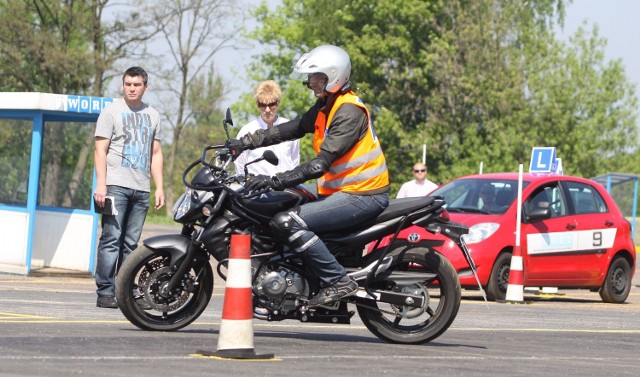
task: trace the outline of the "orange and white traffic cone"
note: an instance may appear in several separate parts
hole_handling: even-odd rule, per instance
[[[509,276],[507,290],[505,300],[507,302],[524,302],[523,295],[524,295],[523,276],[523,260],[520,245],[515,245],[513,253],[511,257]]]
[[[218,347],[216,352],[197,350],[198,354],[206,356],[214,356],[233,359],[270,359],[275,356],[271,354],[258,355],[254,352],[253,337],[253,313],[251,279],[251,254],[250,235],[231,235],[230,254],[221,323],[219,332]]]

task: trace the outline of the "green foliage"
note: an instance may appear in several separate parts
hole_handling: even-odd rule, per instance
[[[163,225],[173,225],[178,226],[181,224],[176,223],[171,216],[170,216],[164,211],[157,211],[152,208],[150,208],[146,217],[145,222],[146,224]]]
[[[579,30],[567,44],[557,40],[553,28],[563,21],[564,0],[511,1],[507,0],[326,0],[285,0],[274,10],[264,2],[253,11],[259,26],[249,37],[269,47],[266,53],[254,56],[248,70],[253,83],[274,78],[284,90],[279,113],[290,119],[305,111],[314,101],[309,90],[289,78],[292,65],[301,54],[321,44],[338,44],[351,54],[353,85],[370,110],[385,152],[392,179],[392,195],[401,183],[411,178],[410,167],[422,157],[422,144],[426,144],[430,179],[440,183],[461,175],[476,172],[483,161],[485,171],[516,171],[518,162],[527,165],[532,146],[556,146],[566,173],[590,177],[613,171],[640,174],[640,153],[638,149],[638,100],[619,60],[604,61],[604,42],[596,28]],[[212,55],[236,37],[241,24],[226,25],[238,9],[233,1],[199,2],[180,8],[189,2],[164,1],[157,4],[142,0],[117,5],[126,9],[105,22],[102,14],[110,0],[0,0],[0,91],[26,91],[102,95],[104,81],[121,74],[118,64],[125,58],[158,67],[155,79],[167,79],[167,106],[160,106],[171,128],[165,139],[165,181],[178,185],[182,169],[199,154],[202,146],[224,140],[221,122],[224,112],[218,107],[226,89],[208,62]],[[70,133],[52,135],[43,169],[47,187],[69,181],[68,195],[85,189],[73,186],[73,181],[88,174],[86,152],[91,146],[90,136]],[[2,195],[12,196],[24,176],[5,159],[15,157],[24,135],[10,127],[0,127],[0,170],[5,178]],[[231,135],[258,113],[250,92],[231,107],[237,128],[230,130]],[[168,50],[151,59],[142,44],[155,34],[164,35]],[[202,9],[198,21],[186,19],[177,25],[193,24],[192,35],[173,24],[190,9]],[[302,139],[302,162],[312,157],[311,137]],[[202,65],[189,63],[204,48]],[[198,36],[191,45],[183,38]]]
[[[223,144],[226,138],[222,124],[224,113],[217,104],[221,100],[224,87],[221,77],[215,73],[215,69],[211,66],[208,71],[195,78],[189,88],[187,99],[193,115],[192,119],[187,126],[181,130],[180,138],[174,138],[172,143],[165,146],[163,150],[175,149],[175,156],[171,162],[174,166],[172,175],[168,174],[165,180],[171,179],[176,190],[174,201],[181,194],[183,189],[182,176],[184,170],[190,163],[199,158],[204,147],[213,144]]]
[[[3,26],[0,31],[0,71],[5,79],[0,84],[0,90],[5,91],[11,90],[36,91],[59,93],[81,93],[91,86],[93,75],[92,66],[86,62],[92,60],[92,53],[90,48],[91,40],[86,38],[87,22],[92,15],[90,7],[85,2],[75,1],[60,2],[39,0],[28,1],[18,0],[5,0],[0,2],[0,22]]]
[[[532,146],[555,146],[567,173],[590,177],[616,169],[638,174],[637,99],[619,61],[606,62],[603,55],[604,43],[595,30],[578,32],[567,45],[561,42],[553,34],[555,25],[563,22],[564,2],[560,0],[514,2],[505,0],[451,1],[408,0],[401,2],[362,0],[333,0],[322,2],[307,0],[286,0],[276,10],[263,6],[256,9],[255,14],[261,26],[253,34],[254,39],[273,47],[253,64],[254,79],[275,78],[285,88],[283,97],[288,101],[280,112],[300,113],[310,102],[307,91],[287,79],[292,64],[299,55],[320,44],[336,44],[349,51],[352,62],[352,82],[371,111],[386,154],[395,189],[410,176],[410,166],[421,158],[422,144],[427,145],[427,162],[431,179],[441,183],[461,175],[477,172],[482,161],[485,171],[516,171],[519,162],[527,166]]]
[[[103,83],[109,79],[105,71],[116,68],[112,65],[123,56],[130,58],[140,55],[132,52],[150,36],[146,26],[138,21],[138,12],[124,12],[126,18],[107,22],[101,19],[103,11],[109,0],[0,0],[0,64],[0,91],[20,91],[103,96]],[[50,122],[45,127],[44,149],[40,176],[39,205],[59,205],[75,208],[88,208],[91,196],[93,141],[92,131],[93,125],[83,126],[80,130],[69,124],[62,128]],[[124,25],[136,31],[125,30]],[[7,166],[8,171],[14,167]],[[127,5],[135,7],[135,3]]]
[[[42,151],[38,198],[38,205],[74,208],[89,209],[91,204],[93,175],[93,149],[87,145],[93,145],[94,123],[68,122],[46,122],[44,126],[44,133]]]
[[[27,189],[29,174],[31,135],[31,131],[32,127],[31,122],[20,120],[0,119],[0,178],[0,203],[25,205],[26,201]]]

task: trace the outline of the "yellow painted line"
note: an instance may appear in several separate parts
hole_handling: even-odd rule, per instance
[[[84,323],[89,324],[95,324],[99,323],[110,324],[125,324],[130,322],[126,320],[67,320],[61,319],[39,320],[30,320],[26,319],[22,320],[3,320],[0,316],[0,323],[32,323],[55,324],[69,323],[82,324]]]
[[[31,292],[36,291],[40,292],[59,293],[95,293],[94,289],[90,291],[85,289],[45,289],[33,287],[16,289],[17,288],[4,288],[0,287],[0,291],[27,291]],[[41,302],[46,302],[45,300]],[[6,301],[8,300],[3,300]]]
[[[451,327],[446,331],[474,331],[497,332],[561,332],[566,333],[627,334],[640,334],[640,329],[573,329],[541,328],[481,328]],[[0,316],[0,323],[40,323],[51,324],[62,323],[85,324],[131,324],[126,320],[67,320],[61,319],[39,320],[29,320],[26,318],[23,320],[4,320]],[[310,329],[342,329],[365,330],[366,326],[344,325],[321,325],[323,324],[314,325],[307,323],[302,323],[299,330]],[[253,327],[266,328],[291,328],[291,324],[268,324],[256,323]],[[188,326],[220,326],[220,322],[195,322]]]
[[[457,328],[451,327],[446,331],[490,331],[513,332],[554,332],[577,333],[612,333],[616,334],[620,333],[627,334],[640,334],[640,329],[604,329],[600,330],[594,329],[555,329],[533,328],[515,328],[511,329],[503,328],[498,329],[494,328]]]
[[[0,284],[6,283],[10,283],[15,284],[15,283],[26,284],[76,284],[91,285],[95,285],[95,280],[90,280],[86,282],[82,281],[72,280],[46,280],[37,278],[39,279],[19,280],[0,280]]]
[[[5,319],[9,318],[16,319],[14,318],[32,319],[36,318],[38,319],[47,318],[51,318],[53,317],[22,314],[6,312],[0,312],[0,319],[4,320]]]

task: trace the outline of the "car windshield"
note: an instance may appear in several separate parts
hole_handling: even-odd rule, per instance
[[[434,196],[443,196],[447,204],[446,207],[449,212],[468,213],[497,214],[502,214],[510,207],[517,195],[517,188],[518,184],[517,180],[473,178],[467,179],[458,179],[450,182],[440,187],[430,194]],[[527,186],[528,182],[523,182],[523,187]]]

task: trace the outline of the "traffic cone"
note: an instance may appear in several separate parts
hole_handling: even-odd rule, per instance
[[[274,354],[267,354],[259,355],[254,352],[253,337],[253,311],[251,281],[251,254],[250,235],[231,235],[230,253],[223,308],[218,341],[218,347],[216,352],[197,350],[198,354],[206,356],[214,356],[233,359],[274,359]]]
[[[523,276],[523,260],[520,246],[516,244],[511,258],[509,276],[505,302],[517,302],[521,303],[524,302],[523,295],[524,295]]]

